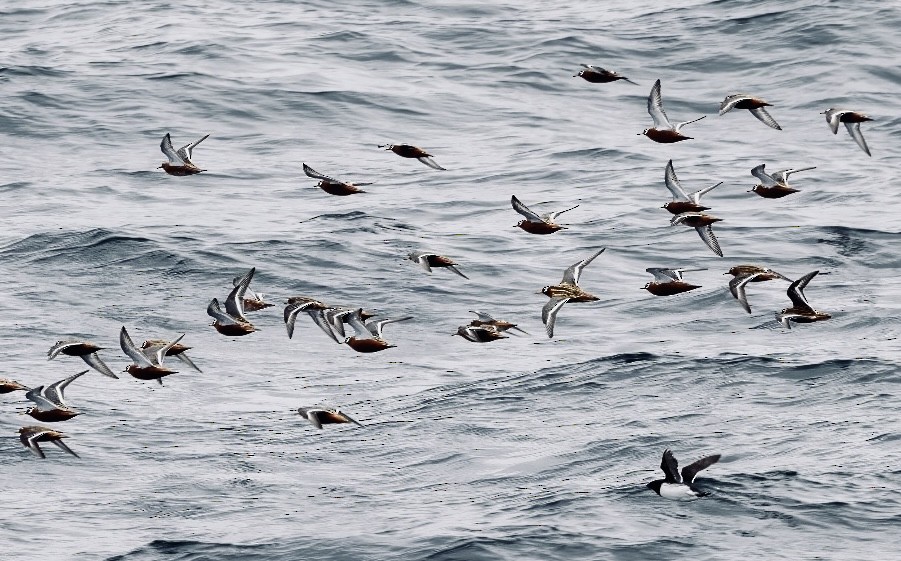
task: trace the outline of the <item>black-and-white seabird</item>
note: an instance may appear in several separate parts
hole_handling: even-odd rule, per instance
[[[660,466],[666,478],[653,481],[647,484],[647,487],[653,490],[662,497],[668,499],[686,501],[693,500],[710,494],[696,487],[693,482],[697,473],[718,462],[721,456],[718,454],[705,457],[687,466],[683,467],[680,474],[677,461],[668,448],[663,454]]]

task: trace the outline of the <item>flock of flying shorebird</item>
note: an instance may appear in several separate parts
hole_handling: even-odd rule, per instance
[[[289,339],[293,336],[296,319],[302,311],[333,341],[361,353],[373,353],[394,347],[383,337],[384,326],[413,318],[373,319],[376,314],[360,308],[330,305],[306,296],[289,297],[283,315]],[[812,308],[802,291],[819,272],[815,270],[793,281],[772,269],[756,265],[737,265],[730,268],[729,291],[749,314],[751,310],[746,293],[747,284],[780,279],[791,283],[787,291],[792,306],[776,313],[776,319],[787,329],[793,323],[809,323],[830,319],[830,314]],[[257,331],[246,314],[274,306],[249,288],[256,269],[232,280],[233,287],[222,305],[215,297],[206,311],[214,320],[212,327],[227,337],[244,336]],[[694,228],[709,249],[719,256],[724,256],[711,225],[722,220],[704,212],[711,208],[701,204],[701,197],[722,183],[688,193],[681,185],[670,160],[665,168],[664,182],[674,199],[662,206],[673,215],[670,224]],[[184,333],[174,340],[150,339],[137,348],[123,325],[120,334],[120,347],[133,362],[124,370],[137,379],[161,381],[176,371],[163,364],[166,357],[173,357],[200,372],[185,352],[190,348],[180,343]],[[80,414],[64,401],[64,388],[90,370],[86,370],[45,387],[29,388],[12,380],[0,379],[0,394],[21,390],[34,405],[25,412],[39,422],[62,422]],[[556,315],[565,304],[599,300],[578,284],[584,269],[606,249],[602,248],[589,257],[567,268],[560,283],[543,287],[540,292],[550,298],[541,313],[548,337],[553,337]],[[695,474],[720,460],[720,455],[707,456],[679,470],[672,452],[665,450],[660,466],[666,477],[646,485],[663,497],[676,500],[691,500],[707,494],[693,484]],[[641,133],[657,143],[672,143],[692,139],[681,132],[683,127],[706,117],[672,123],[664,112],[660,81],[656,80],[647,99],[647,109],[655,124]],[[525,332],[514,323],[496,319],[486,312],[475,311],[477,318],[454,333],[469,341],[484,343],[506,338],[505,333]],[[193,150],[210,135],[175,150],[168,132],[159,146],[168,161],[158,166],[172,176],[189,176],[205,171],[192,162]],[[766,173],[764,163],[750,170],[759,183],[750,190],[763,198],[780,198],[799,191],[788,184],[790,174],[815,169],[811,167]],[[642,287],[655,296],[670,296],[700,288],[683,280],[683,273],[705,269],[647,268],[655,279]],[[61,355],[80,357],[93,369],[109,377],[118,378],[97,354],[102,348],[85,340],[58,341],[48,352],[49,360]],[[549,235],[566,228],[555,222],[558,216],[578,207],[538,215],[514,196],[510,197],[513,209],[525,218],[515,225],[532,235]],[[765,108],[772,105],[759,97],[741,93],[727,96],[720,105],[720,116],[734,109],[746,109],[767,126],[781,131],[781,127]],[[823,112],[833,134],[843,122],[852,138],[867,155],[871,154],[860,130],[860,123],[872,120],[862,113],[831,108]],[[77,456],[62,440],[66,435],[54,429],[29,425],[18,430],[23,444],[43,459],[39,442],[51,442],[68,453]],[[303,163],[304,174],[318,181],[317,186],[330,195],[345,196],[366,192],[359,187],[371,184],[344,182],[319,173]],[[320,430],[324,424],[351,423],[363,426],[339,409],[307,407],[298,409],[298,413]],[[407,258],[431,273],[433,268],[444,268],[468,280],[449,257],[415,250]],[[378,146],[405,158],[415,159],[435,170],[444,170],[426,150],[407,144],[389,144]],[[589,64],[575,75],[595,84],[621,80],[636,84],[624,76]],[[345,324],[354,330],[354,336],[346,335]]]

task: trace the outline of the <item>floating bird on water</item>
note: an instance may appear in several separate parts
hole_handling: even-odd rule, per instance
[[[85,370],[48,386],[37,386],[26,393],[26,398],[35,403],[35,407],[30,408],[25,412],[35,419],[42,422],[58,422],[67,420],[80,414],[64,401],[64,389],[72,382],[89,371]]]
[[[659,143],[673,143],[693,138],[683,135],[679,130],[686,125],[700,120],[706,117],[705,115],[693,120],[674,124],[669,121],[664,111],[662,101],[660,80],[658,79],[653,86],[648,99],[647,105],[648,111],[654,122],[654,127],[644,130],[641,134],[647,136],[652,140]]]
[[[763,108],[772,105],[761,98],[741,93],[727,96],[721,104],[719,111],[719,115],[721,116],[733,109],[747,109],[752,115],[765,124],[773,129],[782,130],[778,124],[768,112]]]
[[[61,439],[68,437],[61,432],[41,426],[27,426],[19,429],[20,440],[24,445],[41,458],[45,458],[45,454],[41,449],[38,442],[51,442],[68,453],[76,457],[80,457],[76,453],[69,448]]]
[[[670,222],[671,225],[683,225],[695,228],[701,238],[710,249],[722,258],[723,254],[712,229],[712,224],[723,220],[710,215],[697,212],[685,212],[673,217]]]
[[[242,336],[257,331],[255,327],[251,324],[244,314],[244,297],[255,272],[255,268],[252,268],[231,291],[225,301],[225,313],[221,309],[218,299],[214,298],[210,303],[207,309],[208,315],[214,318],[213,327],[220,333],[227,336]]]
[[[418,160],[422,163],[436,170],[447,170],[432,160],[432,155],[418,147],[406,144],[387,144],[377,146],[380,148],[384,148],[391,151],[400,156],[406,158],[414,158]]]
[[[106,376],[117,379],[118,377],[99,357],[96,352],[104,349],[90,342],[73,340],[57,341],[48,352],[48,360],[54,359],[58,354],[62,354],[70,356],[77,356],[81,358],[93,369]]]
[[[168,161],[161,164],[158,169],[163,169],[168,174],[175,176],[186,176],[196,174],[205,171],[194,164],[191,160],[193,149],[209,136],[209,133],[196,141],[180,148],[176,151],[173,147],[171,140],[170,134],[166,133],[160,145],[161,150],[168,159]]]
[[[499,320],[496,319],[487,313],[478,311],[470,311],[470,313],[476,314],[478,318],[471,321],[469,325],[475,327],[489,326],[495,328],[501,332],[512,330],[518,331],[528,335],[528,333],[509,321]]]
[[[459,326],[457,332],[452,335],[460,335],[471,342],[485,343],[509,337],[504,335],[495,327],[489,325],[479,326],[470,326]]]
[[[802,323],[809,323],[831,319],[831,314],[813,309],[808,302],[803,292],[804,289],[813,277],[817,275],[820,271],[813,271],[793,282],[787,290],[787,294],[792,303],[792,307],[783,309],[782,311],[776,314],[776,319],[785,327],[791,329],[791,322]]]
[[[120,345],[122,349],[134,362],[124,370],[139,380],[151,380],[155,379],[162,385],[162,377],[176,373],[176,371],[166,368],[163,364],[169,350],[173,347],[183,338],[184,334],[164,346],[157,349],[155,356],[150,357],[135,346],[124,325],[120,332]]]
[[[874,120],[862,113],[853,111],[831,108],[821,113],[826,116],[826,120],[834,134],[837,134],[839,122],[844,123],[850,135],[864,152],[869,156],[872,156],[860,129],[860,123]]]
[[[203,371],[187,356],[186,351],[192,348],[180,343],[176,343],[168,348],[165,356],[172,356],[179,360],[191,368],[199,372]],[[150,357],[154,357],[159,350],[167,346],[170,342],[162,339],[144,340],[141,346],[141,350]]]
[[[761,182],[750,190],[762,197],[771,199],[780,198],[799,191],[798,189],[793,188],[788,185],[788,177],[792,174],[798,172],[816,169],[816,166],[807,167],[805,168],[781,170],[772,174],[765,173],[765,164],[760,164],[751,170],[751,174]]]
[[[425,270],[430,273],[432,272],[432,267],[439,268],[448,268],[463,278],[468,279],[468,277],[456,268],[457,264],[449,258],[437,254],[415,251],[408,254],[408,259],[419,264]]]
[[[666,209],[671,213],[675,215],[687,212],[701,212],[710,208],[700,204],[700,197],[722,184],[722,181],[716,184],[696,191],[690,194],[686,193],[676,175],[673,167],[672,160],[669,161],[665,169],[665,184],[668,189],[673,195],[673,200],[665,204],[662,208]]]
[[[571,266],[564,271],[563,279],[560,284],[546,286],[539,292],[551,298],[542,309],[542,320],[546,327],[546,331],[549,338],[553,337],[556,315],[567,302],[580,303],[600,300],[599,298],[583,290],[578,284],[583,269],[607,249],[602,248],[593,255]]]
[[[343,182],[324,175],[317,172],[303,162],[303,171],[307,176],[320,180],[317,186],[329,194],[339,196],[347,196],[353,194],[367,192],[357,187],[362,186],[370,185],[373,183],[353,183]]]
[[[339,424],[352,423],[362,427],[364,426],[338,409],[312,408],[298,408],[298,414],[312,423],[316,428],[321,429],[323,424]]]
[[[29,388],[15,381],[3,378],[0,378],[0,394],[4,394],[9,393],[14,391],[18,391],[22,390],[27,391]]]
[[[390,345],[383,337],[382,332],[384,326],[390,323],[406,321],[414,318],[406,317],[394,319],[386,319],[364,323],[361,317],[362,309],[358,309],[349,315],[348,324],[355,329],[355,335],[347,338],[343,341],[354,350],[361,353],[369,353],[381,351],[396,345]]]
[[[760,282],[778,279],[786,280],[791,283],[791,279],[771,269],[754,265],[739,265],[732,267],[726,274],[732,274],[734,278],[730,280],[729,285],[730,292],[739,302],[746,311],[750,314],[751,310],[746,294],[746,285],[750,282]]]
[[[574,77],[580,77],[589,82],[594,83],[607,83],[615,81],[622,80],[635,85],[639,85],[626,77],[621,75],[616,72],[607,70],[601,67],[593,65],[581,64],[584,69],[579,71]]]
[[[553,222],[559,215],[579,207],[578,205],[562,211],[552,212],[544,214],[540,216],[526,207],[515,195],[511,197],[511,203],[514,210],[525,217],[527,220],[521,220],[515,225],[527,232],[534,234],[544,235],[553,233],[565,227],[559,225]]]
[[[667,449],[663,454],[662,461],[660,466],[665,475],[664,479],[652,481],[646,485],[661,497],[672,500],[690,501],[710,494],[699,489],[693,483],[698,472],[718,462],[721,456],[718,454],[705,457],[681,469],[681,476],[678,467],[678,463],[671,451]]]
[[[683,281],[683,272],[702,271],[707,269],[701,268],[690,269],[684,268],[675,269],[661,268],[647,268],[646,272],[651,273],[655,280],[646,284],[643,289],[657,296],[668,296],[677,294],[700,288],[700,285],[693,285]]]

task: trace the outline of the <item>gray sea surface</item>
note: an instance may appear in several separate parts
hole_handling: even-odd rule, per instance
[[[123,324],[137,342],[181,334],[202,374],[183,367],[162,384],[90,373],[68,387],[66,398],[82,415],[57,425],[80,460],[45,442],[42,461],[19,443],[17,429],[32,423],[22,391],[0,396],[1,558],[141,561],[294,560],[899,559],[901,543],[901,321],[901,160],[901,5],[879,1],[756,1],[516,2],[137,0],[25,0],[0,6],[0,165],[3,375],[31,386],[52,383],[85,368],[77,357],[45,358],[58,339],[85,338],[107,348],[99,354],[117,372],[130,363],[117,346]],[[281,318],[284,299],[295,294],[375,310],[382,317],[416,317],[384,329],[395,349],[364,355],[330,341],[303,313],[289,341]],[[749,284],[750,316],[729,294],[723,272],[742,262],[765,265],[794,278],[819,269],[805,295],[832,320],[782,329],[773,314],[789,304],[784,281]],[[725,258],[714,256],[691,228],[670,227],[663,167],[671,159],[686,190],[724,182],[705,197]],[[253,288],[278,305],[250,316],[260,332],[233,339],[211,329],[206,305],[254,266]],[[647,489],[668,447],[684,465],[709,454],[723,454],[697,481],[711,495],[691,503],[668,502]],[[553,340],[543,334],[540,287],[558,282],[565,267],[607,248],[583,273],[581,285],[601,300],[562,308]],[[675,122],[708,116],[683,130],[694,140],[659,145],[638,133],[651,126],[646,97],[658,77],[667,113]],[[477,345],[452,335],[472,309],[516,322],[531,334]],[[203,174],[175,178],[160,171],[159,140],[169,131],[177,148],[210,133],[193,155]],[[776,201],[756,197],[750,169],[762,162],[769,170],[817,166],[790,179],[799,192]],[[539,213],[580,205],[559,218],[569,228],[547,237],[523,233],[509,201],[514,194]],[[685,276],[698,290],[660,299],[642,290],[648,267],[706,267]],[[875,119],[861,126],[873,155],[868,158],[842,127],[834,136],[820,113],[833,106],[862,111]],[[763,96],[783,131],[768,128],[741,109],[717,117],[720,100],[737,91]],[[374,184],[350,198],[327,195],[301,172],[302,162],[329,176]],[[297,406],[337,406],[364,424],[314,427],[295,414]],[[404,258],[412,250],[430,250],[454,258],[470,282],[442,269],[429,274]],[[387,142],[421,145],[448,171],[437,171],[376,147]],[[638,83],[592,84],[574,77],[582,62],[616,70]]]

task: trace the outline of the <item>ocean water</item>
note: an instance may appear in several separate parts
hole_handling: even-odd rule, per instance
[[[86,338],[108,348],[100,354],[117,372],[128,364],[116,341],[121,325],[138,341],[181,334],[202,374],[183,368],[163,384],[88,374],[69,386],[66,399],[83,414],[59,425],[80,460],[44,443],[47,459],[33,457],[17,440],[27,402],[20,392],[0,396],[3,554],[11,559],[148,560],[288,560],[813,559],[899,559],[901,517],[899,199],[901,8],[890,2],[770,1],[572,2],[550,7],[546,2],[169,2],[28,0],[0,7],[0,104],[2,228],[0,251],[4,375],[31,386],[55,382],[84,368],[80,359],[45,355],[57,339]],[[293,294],[376,310],[383,317],[415,316],[384,331],[396,348],[366,356],[333,343],[303,316],[289,341],[280,307]],[[729,296],[723,272],[740,263],[761,263],[794,278],[819,269],[805,294],[833,319],[784,331],[773,315],[788,304],[783,281],[749,284],[750,316]],[[251,315],[260,332],[227,338],[211,329],[205,306],[251,266],[258,269],[252,287],[280,305]],[[686,190],[724,182],[706,197],[725,258],[713,255],[690,228],[670,228],[662,171],[670,158]],[[666,447],[684,464],[716,452],[723,458],[697,478],[711,496],[688,504],[665,501],[648,489]],[[565,267],[607,248],[583,273],[581,284],[600,301],[563,307],[552,340],[541,326],[542,286],[558,282]],[[684,129],[694,140],[665,146],[637,134],[651,125],[645,97],[659,77],[667,114],[677,122],[708,115]],[[450,335],[472,318],[473,309],[516,322],[531,334],[480,345]],[[206,173],[181,179],[161,173],[159,141],[168,131],[177,147],[209,133],[193,157]],[[791,178],[800,192],[776,201],[753,196],[750,169],[762,162],[769,170],[817,166]],[[643,292],[647,267],[706,267],[685,277],[703,288],[665,299]],[[514,228],[513,193],[539,213],[580,205],[559,218],[569,229],[538,237]],[[831,106],[863,111],[875,119],[861,127],[874,156],[868,158],[842,129],[834,136],[820,113]],[[742,110],[716,116],[721,99],[740,90],[763,96],[783,131],[769,129]],[[373,183],[361,196],[330,197],[300,171],[303,162],[330,176]],[[295,413],[297,406],[336,405],[366,425],[314,428]],[[438,269],[430,276],[404,257],[414,249],[452,256],[471,281]],[[376,147],[387,142],[421,145],[448,171],[440,172]],[[573,77],[582,62],[616,70],[638,83],[591,84]]]

